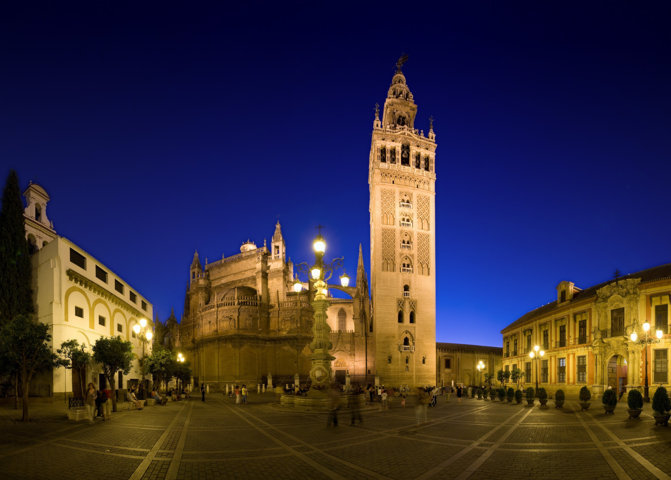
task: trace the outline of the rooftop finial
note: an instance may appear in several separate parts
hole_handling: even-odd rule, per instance
[[[408,59],[408,55],[404,53],[403,53],[396,62],[397,72],[401,72],[402,66],[406,63]]]
[[[433,128],[434,117],[432,116],[429,117],[430,127],[430,132],[431,130],[432,132]]]
[[[379,103],[376,103],[375,106],[375,120],[379,120]]]

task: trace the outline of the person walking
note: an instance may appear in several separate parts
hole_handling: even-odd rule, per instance
[[[338,419],[337,412],[340,407],[340,395],[337,388],[334,384],[329,390],[328,395],[328,408],[327,429],[332,423],[334,427],[338,427]]]
[[[463,392],[462,386],[460,385],[458,386],[457,387],[457,393],[458,403],[461,403],[461,399]]]
[[[247,400],[248,392],[248,390],[245,384],[243,384],[241,390],[242,404],[246,404]]]
[[[381,410],[384,410],[388,409],[388,393],[387,389],[382,389],[380,394],[381,398]]]
[[[201,390],[201,401],[204,402],[205,402],[205,393],[206,391],[204,383],[201,383],[200,392]]]
[[[87,410],[88,418],[90,423],[94,423],[94,417],[96,413],[95,409],[97,394],[96,390],[93,383],[89,383],[86,394],[85,403]]]
[[[237,385],[236,384],[234,394],[235,392],[235,402],[236,404],[240,404],[241,402],[241,394],[240,387]]]
[[[353,393],[348,396],[348,406],[350,410],[351,414],[351,425],[354,426],[357,419],[360,425],[362,422],[362,417],[360,407],[360,403],[361,393],[360,388]]]
[[[428,399],[428,394],[425,389],[418,387],[417,390],[417,403],[415,408],[416,416],[416,421],[417,425],[427,422],[427,412],[429,397]]]

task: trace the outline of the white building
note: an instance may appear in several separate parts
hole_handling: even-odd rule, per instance
[[[49,197],[43,188],[31,183],[24,193],[27,204],[24,212],[27,238],[36,251],[32,256],[33,276],[32,280],[38,320],[52,326],[53,348],[55,352],[63,341],[74,339],[86,346],[89,353],[97,339],[104,336],[118,336],[132,342],[136,357],[129,375],[118,374],[117,389],[126,388],[129,382],[140,381],[139,360],[143,354],[150,355],[152,342],[141,341],[142,334],[136,335],[132,327],[143,319],[147,319],[147,326],[144,331],[153,331],[153,305],[135,289],[99,261],[65,237],[57,235],[46,214]],[[41,376],[35,380],[33,390],[35,394],[47,396],[69,394],[78,388],[78,375],[73,375],[71,370],[58,368],[50,375]],[[84,375],[85,383],[93,382],[98,388],[105,384],[99,365],[91,365]]]

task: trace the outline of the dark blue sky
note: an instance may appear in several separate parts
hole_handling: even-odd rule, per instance
[[[310,245],[317,224],[324,224],[330,255],[345,255],[348,272],[355,272],[358,243],[369,246],[367,173],[374,104],[383,104],[399,53],[410,54],[404,71],[419,108],[416,126],[427,130],[429,114],[434,116],[437,136],[437,337],[439,341],[501,345],[500,330],[525,312],[556,298],[556,283],[568,279],[583,288],[611,278],[616,267],[626,273],[671,261],[670,181],[671,127],[671,12],[664,2],[442,2],[433,7],[421,3],[241,2],[242,6],[207,3],[88,2],[80,4],[21,2],[0,5],[0,175],[15,167],[24,187],[30,179],[43,185],[52,197],[48,212],[58,232],[88,250],[151,300],[163,321],[173,307],[180,313],[193,249],[213,260],[236,253],[248,237],[261,246],[280,218],[292,260],[312,260]]]

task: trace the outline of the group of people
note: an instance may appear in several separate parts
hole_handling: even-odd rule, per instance
[[[96,417],[102,417],[103,421],[111,419],[111,397],[112,393],[110,389],[98,390],[97,391],[93,383],[89,383],[87,389],[85,399],[85,403],[89,423],[93,423]]]
[[[228,394],[229,398],[234,398],[236,404],[246,404],[248,397],[248,389],[244,383],[242,386],[235,385],[235,387],[231,390],[230,390]]]

